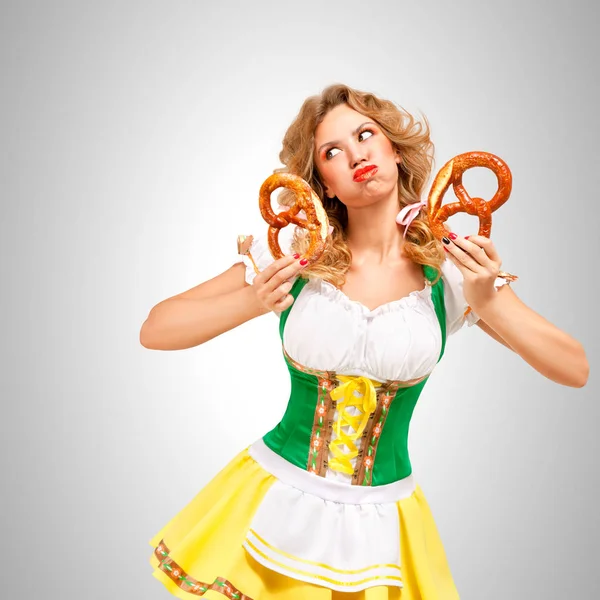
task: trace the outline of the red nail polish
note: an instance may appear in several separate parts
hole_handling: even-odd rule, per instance
[[[450,232],[449,234],[448,232],[448,237],[453,240],[457,238],[457,235],[454,233]]]
[[[297,253],[296,253],[292,256],[296,259],[297,259],[301,256]]]
[[[469,239],[470,236],[465,236],[464,240],[465,239]]]
[[[446,248],[448,247],[443,246],[443,250],[444,248],[445,252],[449,252],[450,251]]]
[[[300,262],[301,265],[304,266],[308,263],[308,260],[306,259],[302,259]]]

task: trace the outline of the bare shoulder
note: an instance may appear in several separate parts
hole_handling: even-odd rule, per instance
[[[206,281],[192,288],[172,297],[177,298],[199,299],[217,296],[239,290],[250,285],[245,280],[246,265],[242,262],[237,262],[225,271]]]

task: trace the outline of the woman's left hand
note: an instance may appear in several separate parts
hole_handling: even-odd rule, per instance
[[[494,284],[500,270],[502,262],[491,240],[483,236],[475,235],[464,238],[449,232],[446,239],[449,239],[449,243],[442,243],[450,259],[462,271],[464,280],[463,291],[466,302],[476,313],[490,301],[494,299],[496,292]]]

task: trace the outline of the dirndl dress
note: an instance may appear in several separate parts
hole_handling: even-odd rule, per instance
[[[281,421],[270,431],[243,450],[180,511],[150,539],[152,573],[175,597],[248,600],[385,600],[457,600],[458,595],[436,525],[425,497],[413,474],[408,451],[409,426],[414,407],[436,363],[443,355],[447,336],[479,318],[472,312],[465,316],[466,305],[462,290],[462,273],[447,259],[442,266],[442,276],[434,283],[436,271],[424,266],[424,288],[371,310],[322,279],[296,277],[291,292],[295,303],[278,315],[283,357],[292,380],[289,401]],[[256,237],[250,250],[261,272],[272,260],[265,237]],[[253,283],[254,269],[245,255],[247,283]]]

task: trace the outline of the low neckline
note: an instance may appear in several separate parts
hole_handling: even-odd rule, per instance
[[[430,280],[427,276],[426,266],[422,265],[422,270],[424,283],[424,287],[419,290],[414,290],[402,297],[379,305],[373,309],[371,309],[359,300],[354,300],[347,295],[343,290],[331,283],[321,279],[321,284],[328,286],[332,290],[337,293],[350,305],[359,306],[366,315],[371,316],[378,312],[382,312],[391,308],[396,305],[401,305],[416,297],[426,296],[430,294],[432,285]]]
[[[327,281],[319,279],[321,286],[325,285],[327,287],[332,291],[337,294],[349,305],[355,305],[368,315],[373,315],[379,312],[382,312],[395,306],[404,304],[410,301],[410,299],[417,297],[427,297],[431,291],[431,285],[428,279],[424,277],[424,287],[419,290],[412,290],[409,294],[397,299],[386,302],[379,305],[373,309],[370,308],[360,301],[350,298],[344,291]]]

